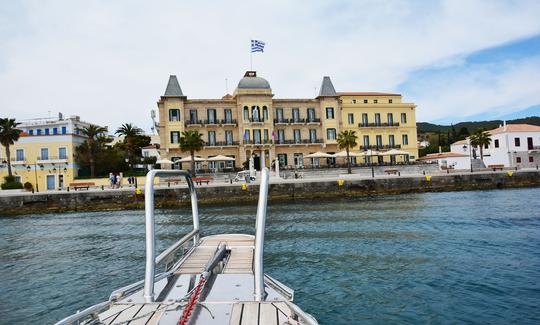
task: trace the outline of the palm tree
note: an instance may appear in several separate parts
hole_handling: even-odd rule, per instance
[[[134,143],[135,138],[143,133],[142,129],[137,127],[130,123],[126,123],[119,127],[115,133],[121,135],[122,135],[126,138],[124,140],[127,146],[127,152],[128,162],[132,162]]]
[[[0,118],[0,142],[5,148],[6,155],[7,159],[8,171],[8,175],[10,178],[13,177],[11,167],[10,146],[14,144],[19,138],[22,130],[15,128],[21,123],[17,123],[14,119],[4,118]]]
[[[355,147],[357,145],[356,141],[358,138],[355,131],[351,130],[345,130],[341,132],[340,132],[337,137],[337,143],[339,147],[346,150],[347,156],[347,160],[348,174],[351,174],[350,149]]]
[[[90,166],[90,172],[92,177],[96,176],[95,175],[95,157],[97,153],[98,144],[98,140],[106,131],[107,133],[107,128],[98,126],[91,124],[79,130],[83,135],[87,137],[87,146],[88,144],[87,156]]]
[[[491,134],[483,129],[477,129],[470,137],[470,141],[471,145],[475,146],[479,146],[480,150],[480,157],[482,161],[483,159],[483,150],[484,146],[489,146],[491,142],[491,137],[490,139]]]
[[[195,177],[195,152],[203,149],[205,143],[202,137],[204,135],[197,131],[183,131],[181,137],[179,140],[180,150],[183,152],[190,152],[191,160],[191,174]]]

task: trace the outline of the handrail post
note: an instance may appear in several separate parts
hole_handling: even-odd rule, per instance
[[[263,301],[266,295],[264,288],[264,266],[263,264],[264,248],[265,222],[266,216],[269,181],[269,172],[267,168],[264,168],[261,172],[261,181],[259,191],[259,197],[256,218],[255,248],[254,255],[254,271],[255,301]]]
[[[199,218],[196,192],[193,182],[189,173],[183,170],[151,170],[146,174],[145,193],[145,220],[146,242],[146,256],[145,273],[143,295],[145,302],[149,303],[154,301],[155,256],[155,233],[154,210],[154,179],[156,176],[169,175],[183,175],[186,179],[191,196],[193,223],[194,230],[199,230]],[[198,231],[194,238],[194,245],[198,242],[199,236]]]

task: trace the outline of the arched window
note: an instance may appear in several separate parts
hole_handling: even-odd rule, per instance
[[[259,122],[260,120],[260,110],[259,106],[252,106],[252,120],[256,122]]]
[[[263,106],[263,119],[264,121],[268,121],[268,111],[267,106]]]
[[[243,111],[243,116],[245,121],[248,121],[249,119],[249,110],[248,106],[244,106]]]

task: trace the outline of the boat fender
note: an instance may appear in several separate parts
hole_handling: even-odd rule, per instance
[[[507,174],[510,178],[511,177],[513,176],[513,171],[508,171]]]
[[[135,190],[135,194],[138,195],[142,195],[142,189],[140,188],[136,188]]]
[[[425,178],[426,181],[429,182],[431,181],[431,175],[426,175]]]
[[[344,180],[342,179],[338,179],[337,182],[338,186],[341,187],[343,186],[344,182]]]
[[[242,191],[246,191],[247,189],[247,184],[246,183],[242,183],[241,186]]]

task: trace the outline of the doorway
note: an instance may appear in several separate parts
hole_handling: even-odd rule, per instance
[[[55,175],[47,175],[46,178],[47,186],[47,190],[54,190],[55,188]]]
[[[64,189],[64,175],[58,175],[59,190],[60,189]]]

